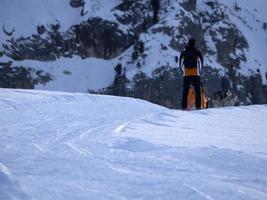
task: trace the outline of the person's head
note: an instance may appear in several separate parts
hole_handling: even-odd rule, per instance
[[[190,40],[189,38],[188,45],[190,47],[194,47],[195,45],[195,39],[191,38]]]

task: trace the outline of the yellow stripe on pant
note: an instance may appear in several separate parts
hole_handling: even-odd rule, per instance
[[[185,71],[184,76],[195,76],[199,75],[197,67],[191,68],[189,68],[185,67]]]

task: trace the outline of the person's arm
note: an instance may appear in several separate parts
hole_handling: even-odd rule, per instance
[[[179,68],[182,72],[183,71],[182,67],[182,63],[184,58],[184,52],[181,52],[179,60]]]
[[[201,65],[200,70],[203,68],[203,64],[204,60],[203,62],[203,57],[200,51],[198,51],[198,56],[201,62]]]

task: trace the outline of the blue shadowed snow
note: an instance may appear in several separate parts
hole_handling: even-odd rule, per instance
[[[211,109],[188,112],[171,110],[137,99],[107,96],[31,90],[22,90],[0,89],[0,164],[0,199],[36,199],[40,200],[55,199],[59,200],[94,199],[166,199],[170,200],[185,199],[197,200],[201,199],[242,200],[267,199],[267,126],[264,122],[267,116],[267,105]]]

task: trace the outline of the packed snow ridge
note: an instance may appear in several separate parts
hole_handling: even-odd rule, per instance
[[[203,200],[226,200],[267,199],[267,126],[265,122],[267,117],[267,105],[258,106],[234,107],[202,110],[190,112],[171,110],[137,99],[76,93],[53,92],[33,90],[22,90],[0,89],[0,199],[35,199],[42,200],[55,199],[59,200],[74,199],[134,199]]]

